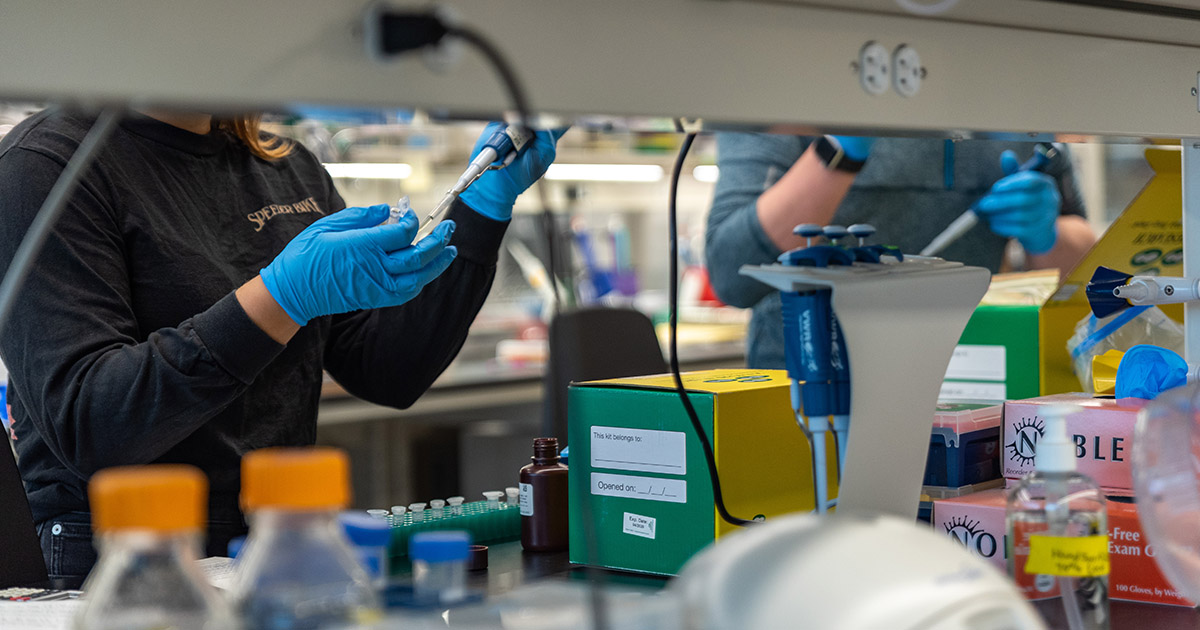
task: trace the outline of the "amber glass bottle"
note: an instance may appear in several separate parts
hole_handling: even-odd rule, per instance
[[[531,464],[524,466],[520,472],[519,485],[520,489],[521,537],[523,548],[532,551],[562,551],[568,548],[569,533],[568,526],[568,467],[560,462],[558,454],[558,443],[556,438],[537,438],[534,442],[534,453]]]

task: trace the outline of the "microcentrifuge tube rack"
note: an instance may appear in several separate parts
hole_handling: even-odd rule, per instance
[[[457,509],[425,510],[418,519],[410,509],[401,514],[391,514],[386,517],[391,527],[391,539],[389,545],[389,555],[394,558],[407,557],[409,542],[412,535],[420,532],[450,530],[462,530],[470,532],[473,543],[482,544],[519,540],[521,527],[519,506],[502,502],[488,506],[489,500],[462,503]]]

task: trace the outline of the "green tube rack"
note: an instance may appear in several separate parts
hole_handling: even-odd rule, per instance
[[[519,540],[521,533],[520,511],[518,506],[500,502],[497,507],[488,509],[486,500],[466,503],[458,508],[447,506],[442,509],[440,516],[431,509],[424,509],[421,519],[417,520],[410,510],[399,516],[390,515],[386,518],[391,526],[391,536],[389,546],[389,555],[394,558],[407,557],[409,549],[409,540],[414,534],[429,531],[460,530],[470,532],[473,544],[484,544]]]

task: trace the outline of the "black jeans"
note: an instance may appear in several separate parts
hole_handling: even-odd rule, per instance
[[[40,523],[37,529],[50,583],[55,588],[76,589],[80,587],[97,560],[97,552],[93,544],[93,534],[89,512],[69,512]],[[210,556],[226,556],[229,541],[233,538],[247,534],[244,523],[222,522],[210,522],[204,552]]]
[[[48,520],[38,525],[37,529],[49,579],[54,588],[78,589],[96,562],[97,554],[92,542],[92,530],[89,513],[84,512],[69,512]]]

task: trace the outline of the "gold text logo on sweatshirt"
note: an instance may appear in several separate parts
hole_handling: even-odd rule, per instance
[[[259,210],[248,214],[247,218],[256,225],[255,232],[261,231],[268,221],[277,216],[287,214],[301,214],[310,213],[325,214],[312,196],[291,204],[273,204],[265,206]]]

